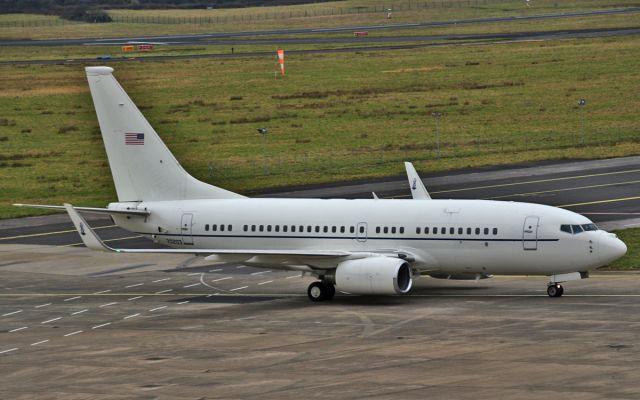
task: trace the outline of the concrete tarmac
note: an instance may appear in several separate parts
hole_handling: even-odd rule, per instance
[[[640,294],[640,275],[636,273],[594,273],[590,279],[565,284],[566,294],[561,298],[547,298],[544,278],[501,277],[475,282],[446,281],[425,278],[418,281],[412,295],[393,297],[361,297],[339,293],[331,303],[311,304],[304,293],[311,278],[300,278],[298,274],[230,265],[217,266],[189,257],[102,254],[79,248],[20,245],[2,245],[0,272],[0,398],[165,399],[315,398],[364,399],[536,399],[560,397],[566,399],[637,399],[640,395],[640,320],[636,309]]]

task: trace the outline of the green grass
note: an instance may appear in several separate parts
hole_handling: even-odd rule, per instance
[[[621,270],[640,269],[640,228],[634,228],[616,231],[615,232],[622,241],[624,241],[628,249],[627,253],[624,257],[603,269],[614,270]]]
[[[455,46],[405,51],[302,55],[286,58],[287,77],[274,79],[275,61],[272,57],[218,60],[187,60],[115,64],[116,76],[188,171],[200,179],[243,193],[270,187],[386,176],[403,173],[402,161],[412,160],[421,172],[549,159],[613,157],[640,153],[639,117],[640,93],[636,90],[640,69],[637,53],[640,37],[482,46]],[[102,205],[116,199],[84,73],[80,65],[0,66],[4,86],[0,94],[0,218],[34,214],[38,211],[10,207],[12,202],[59,203],[70,201],[79,205]],[[441,158],[437,158],[432,111],[444,112],[440,122]],[[576,101],[586,97],[584,146],[580,133],[580,115]],[[269,127],[268,138],[260,138],[255,128]],[[268,174],[264,174],[263,144],[267,154]]]
[[[25,38],[35,39],[69,37],[109,37],[127,35],[157,35],[230,31],[245,31],[285,28],[326,27],[428,21],[553,13],[620,7],[639,6],[640,2],[636,0],[535,0],[533,7],[526,7],[523,0],[481,0],[477,3],[472,0],[469,7],[465,1],[410,1],[348,0],[335,2],[304,5],[275,7],[259,7],[239,9],[193,10],[114,10],[108,11],[116,18],[142,18],[165,17],[190,18],[218,18],[218,22],[205,24],[145,23],[119,22],[104,24],[94,24],[63,21],[57,17],[49,16],[12,14],[0,15],[0,39]],[[313,16],[333,10],[357,11],[365,7],[382,9],[382,5],[387,6],[392,5],[394,10],[392,19],[387,19],[385,12],[348,13],[340,15],[327,15]],[[427,8],[415,8],[416,4],[426,3],[432,5]],[[309,16],[294,17],[306,11]],[[413,5],[412,9],[407,9],[409,4]],[[21,26],[9,26],[17,23]]]

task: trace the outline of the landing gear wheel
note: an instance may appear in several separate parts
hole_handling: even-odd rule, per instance
[[[314,302],[318,302],[327,300],[331,300],[335,294],[335,288],[332,284],[319,281],[317,281],[310,284],[307,291],[309,299]]]
[[[562,285],[558,284],[552,284],[548,286],[547,291],[549,297],[561,297],[563,294],[564,290]]]

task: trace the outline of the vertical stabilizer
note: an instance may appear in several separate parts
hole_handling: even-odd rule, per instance
[[[184,170],[145,118],[114,77],[112,67],[87,67],[85,69],[119,201],[150,201],[173,200],[238,198],[243,196],[202,182],[194,178]]]

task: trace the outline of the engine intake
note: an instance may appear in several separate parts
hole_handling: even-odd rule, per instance
[[[339,264],[335,273],[335,282],[338,289],[354,294],[386,295],[399,294],[406,294],[412,287],[411,271],[407,262],[401,259],[386,257],[371,257],[357,260],[348,260]]]

